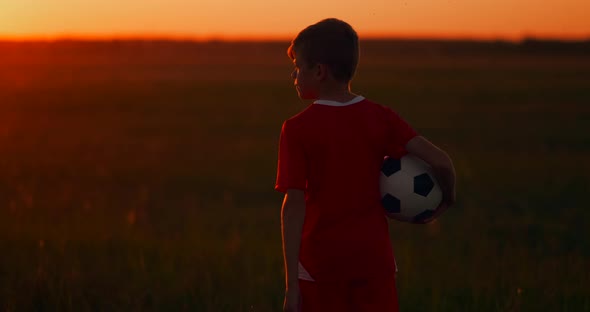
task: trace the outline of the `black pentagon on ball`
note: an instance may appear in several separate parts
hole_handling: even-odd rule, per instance
[[[395,197],[389,194],[385,194],[387,195],[384,195],[381,201],[384,208],[388,213],[400,213],[401,211],[400,200]]]
[[[432,179],[429,174],[425,173],[414,177],[414,193],[418,194],[425,197],[429,194],[434,187],[434,183]]]
[[[402,160],[391,157],[387,157],[384,161],[381,170],[384,175],[388,177],[400,170],[401,170],[401,161]]]

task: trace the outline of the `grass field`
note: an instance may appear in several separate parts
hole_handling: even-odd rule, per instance
[[[287,43],[215,43],[203,44],[175,42],[64,42],[48,43],[0,42],[0,311],[280,311],[284,290],[279,217],[281,195],[273,191],[279,131],[282,121],[306,106],[297,98],[289,77],[291,66],[285,52]],[[353,91],[394,108],[424,135],[452,155],[458,175],[458,204],[433,224],[421,226],[390,222],[391,236],[400,269],[398,284],[402,311],[590,311],[590,205],[585,201],[590,191],[590,56],[588,46],[449,42],[365,42]]]

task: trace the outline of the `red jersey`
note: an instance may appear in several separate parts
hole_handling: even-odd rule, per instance
[[[317,101],[300,113],[284,122],[280,137],[277,179],[275,189],[283,193],[290,189],[305,190],[306,210],[299,259],[301,265],[315,281],[335,281],[367,278],[395,272],[395,263],[389,235],[387,219],[380,202],[379,179],[381,166],[385,156],[403,156],[408,141],[418,134],[392,109],[358,97],[347,103],[328,101]]]

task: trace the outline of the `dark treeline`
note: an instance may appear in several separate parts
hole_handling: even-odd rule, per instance
[[[155,39],[151,40],[64,40],[42,41],[18,41],[0,40],[0,64],[54,64],[58,63],[125,64],[264,64],[274,65],[288,63],[286,51],[289,41],[258,42],[254,41],[191,41]],[[590,40],[568,41],[528,39],[516,42],[508,41],[452,40],[440,40],[396,39],[378,40],[361,40],[364,59],[398,56],[409,56],[413,58],[423,56],[440,56],[444,57],[493,55],[498,56],[569,56],[590,59]]]

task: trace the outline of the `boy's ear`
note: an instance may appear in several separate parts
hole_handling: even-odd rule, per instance
[[[316,78],[321,81],[321,80],[325,80],[328,75],[328,67],[324,64],[318,63],[316,66]]]

